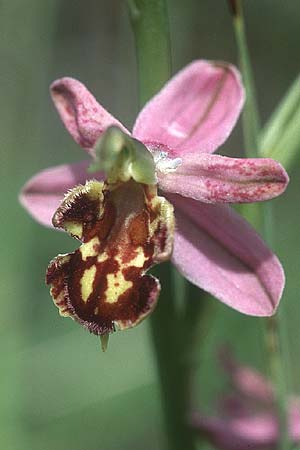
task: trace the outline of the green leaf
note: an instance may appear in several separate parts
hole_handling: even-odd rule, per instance
[[[242,75],[246,93],[246,100],[242,116],[245,151],[247,157],[259,157],[259,152],[258,141],[259,135],[260,123],[258,110],[253,72],[247,43],[244,19],[243,10],[241,1],[236,1],[234,7],[235,5],[233,21],[235,36],[239,59],[239,65]]]
[[[262,131],[260,138],[260,145],[262,156],[274,158],[283,164],[286,169],[290,168],[293,164],[297,156],[300,155],[300,76],[298,76],[282,99]]]

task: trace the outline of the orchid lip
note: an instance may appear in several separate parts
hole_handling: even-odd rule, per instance
[[[58,228],[62,228],[81,242],[81,246],[72,253],[58,256],[51,261],[47,271],[46,280],[51,287],[51,295],[62,316],[71,317],[92,333],[102,336],[114,331],[130,328],[141,322],[155,307],[160,290],[159,280],[146,273],[152,266],[170,258],[173,246],[174,226],[173,207],[162,197],[157,196],[156,187],[138,183],[133,180],[126,182],[113,183],[90,180],[84,185],[77,186],[66,195],[53,217],[53,225]]]

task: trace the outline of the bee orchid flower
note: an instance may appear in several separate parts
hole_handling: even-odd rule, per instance
[[[238,70],[230,64],[199,60],[190,64],[173,77],[144,107],[137,117],[131,134],[123,125],[101,106],[82,83],[72,78],[62,78],[52,83],[51,92],[54,103],[65,126],[74,139],[87,153],[89,160],[46,169],[36,175],[24,186],[20,198],[22,204],[37,221],[44,225],[64,228],[83,242],[80,257],[84,262],[78,279],[78,252],[76,257],[62,256],[55,260],[48,271],[48,278],[56,304],[61,307],[61,313],[81,320],[90,330],[99,334],[110,329],[114,321],[124,328],[135,324],[151,310],[159,291],[157,282],[147,280],[144,292],[139,278],[152,264],[168,258],[187,279],[231,307],[248,315],[265,316],[272,315],[277,308],[284,285],[284,275],[280,262],[250,225],[227,204],[268,200],[281,194],[288,184],[288,177],[282,166],[274,160],[261,158],[256,159],[232,158],[212,154],[227,139],[237,121],[244,103],[244,91]],[[97,144],[111,126],[143,146],[153,158],[157,188],[166,201],[156,195],[155,183],[149,185],[128,180],[120,187],[103,181],[103,173],[91,173],[86,170],[96,158]],[[135,299],[132,303],[134,312],[132,320],[125,313],[118,318],[110,311],[106,322],[100,330],[89,322],[89,313],[83,318],[78,317],[78,304],[92,304],[93,312],[100,308],[95,299],[103,288],[103,274],[106,274],[105,284],[106,296],[109,285],[115,296],[135,286]],[[130,250],[140,271],[134,275],[124,255]],[[134,249],[129,247],[128,223],[134,231],[130,236],[138,236]],[[95,267],[95,258],[108,266],[100,277]],[[125,242],[122,257],[112,243],[111,235],[116,236],[119,247]],[[121,264],[128,264],[129,275],[119,271]],[[127,232],[116,234],[115,221]],[[114,274],[115,285],[113,289],[107,270]],[[151,247],[151,255],[146,258],[145,246]],[[65,302],[73,289],[74,300]],[[143,307],[138,306],[145,296],[150,300],[143,303]],[[117,283],[127,281],[120,291]],[[112,302],[108,296],[102,306]],[[127,308],[130,308],[130,299],[126,297]],[[64,193],[71,189],[70,193],[64,199]],[[113,206],[114,213],[106,212]],[[172,217],[174,207],[175,227]],[[156,218],[151,226],[151,216]],[[81,287],[81,297],[76,294]],[[66,278],[70,281],[66,288]]]
[[[229,376],[232,391],[221,398],[219,413],[215,416],[209,416],[194,410],[190,417],[190,424],[201,436],[205,436],[216,448],[224,450],[265,450],[277,448],[280,440],[280,424],[276,404],[276,395],[273,385],[261,374],[252,368],[239,364],[227,350],[222,356],[222,366]],[[295,444],[300,442],[300,398],[291,395],[287,402],[287,424],[290,440]]]

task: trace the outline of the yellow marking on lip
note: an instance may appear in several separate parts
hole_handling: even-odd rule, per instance
[[[149,258],[145,257],[144,251],[142,247],[138,247],[137,250],[137,255],[129,262],[124,266],[133,266],[139,268],[143,268],[145,261]]]
[[[123,258],[118,255],[115,256],[115,260],[123,267],[121,268],[134,267],[141,268],[144,266],[145,260],[146,262],[149,258],[145,256],[144,252],[143,247],[140,246],[135,249],[137,253],[135,257],[134,257],[129,261],[124,263],[123,264],[122,259]]]
[[[119,296],[121,295],[133,286],[133,284],[131,281],[127,281],[124,277],[122,273],[123,272],[118,271],[116,274],[108,274],[107,277],[107,285],[108,285],[105,293],[106,297],[106,302],[109,303],[113,303],[118,302]]]
[[[91,256],[97,256],[98,252],[97,246],[98,246],[100,242],[98,237],[96,236],[93,238],[85,244],[80,247],[80,251],[82,256],[82,258],[85,262],[87,258]]]
[[[90,268],[85,270],[82,277],[80,281],[81,287],[81,296],[83,301],[86,302],[93,291],[93,282],[95,278],[96,272],[96,265],[92,265]]]
[[[98,254],[97,261],[99,263],[106,261],[108,258],[108,256],[106,252],[101,253],[99,256]]]

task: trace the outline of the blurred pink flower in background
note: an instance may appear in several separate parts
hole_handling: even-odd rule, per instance
[[[234,391],[225,395],[220,401],[219,415],[209,416],[196,411],[192,413],[190,420],[192,427],[219,449],[226,450],[259,450],[275,448],[279,442],[280,436],[280,428],[276,409],[274,388],[266,378],[250,367],[240,365],[235,361],[230,353],[226,352],[222,354],[222,366],[229,376]],[[287,416],[290,440],[294,443],[300,443],[300,399],[292,396],[288,399]]]
[[[284,285],[284,273],[278,260],[248,223],[225,203],[262,201],[275,197],[284,191],[288,182],[288,176],[280,164],[272,159],[246,159],[230,158],[212,154],[229,136],[240,114],[244,101],[244,92],[238,71],[232,65],[205,61],[195,61],[182,70],[165,85],[160,92],[147,103],[138,116],[131,135],[144,143],[154,157],[159,188],[175,208],[176,226],[172,261],[181,273],[194,284],[209,292],[226,304],[245,314],[261,316],[273,314],[278,305]],[[109,126],[116,125],[129,134],[125,127],[99,104],[83,84],[73,78],[63,78],[54,82],[51,87],[52,98],[64,124],[77,143],[93,158],[95,143]],[[52,226],[51,219],[63,198],[65,192],[90,178],[101,178],[102,174],[93,174],[86,172],[91,160],[46,169],[34,176],[25,186],[20,197],[21,203],[37,221],[47,226]]]

